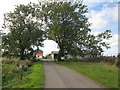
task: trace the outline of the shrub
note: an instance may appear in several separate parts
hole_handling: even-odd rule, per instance
[[[32,66],[32,61],[30,60],[20,60],[16,58],[12,58],[10,59],[6,58],[2,58],[2,75],[3,85],[8,84],[6,83],[10,83],[8,81],[15,78],[13,77],[16,77],[17,80],[17,78],[22,80],[23,76],[23,72],[28,70],[28,67]]]
[[[18,67],[13,64],[12,65],[10,64],[2,64],[2,75],[3,85],[5,81],[6,83],[8,79],[11,79],[11,77],[15,77],[13,76],[17,75],[18,71],[19,71],[19,67]],[[16,74],[15,74],[15,73],[16,73]]]
[[[30,60],[26,60],[26,65],[30,67],[31,65],[32,67],[32,61]]]
[[[111,64],[116,64],[117,62],[117,58],[115,57],[104,57],[100,56],[102,57],[90,57],[78,58],[80,59],[76,58],[71,58],[65,59],[63,60],[67,62],[71,61],[75,61],[88,62],[103,62]]]
[[[8,77],[11,76],[11,75],[17,73],[15,74],[20,74],[17,72],[19,72],[21,68],[19,67],[22,66],[22,70],[25,71],[27,71],[28,67],[30,67],[32,65],[32,61],[30,60],[23,60],[25,61],[14,58],[10,59],[6,58],[2,58],[2,72],[3,70],[2,74],[4,79],[3,80],[6,78],[10,78]]]

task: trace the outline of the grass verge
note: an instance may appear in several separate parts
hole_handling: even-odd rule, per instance
[[[111,65],[106,63],[95,63],[81,62],[55,62],[58,64],[65,66],[78,72],[98,82],[99,83],[100,83],[108,88],[118,88],[118,69],[115,65]]]
[[[43,88],[44,84],[44,71],[43,66],[41,62],[36,62],[29,68],[28,69],[26,72],[23,72],[23,78],[21,81],[18,77],[18,74],[16,73],[11,74],[9,77],[8,79],[7,77],[7,81],[5,85],[3,85],[3,88]]]

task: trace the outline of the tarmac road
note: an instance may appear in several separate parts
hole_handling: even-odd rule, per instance
[[[81,74],[80,74],[77,72],[68,68],[54,63],[55,62],[50,61],[46,61],[44,62],[45,78],[45,88],[105,88],[105,87],[98,83],[93,80],[92,80],[85,76]]]

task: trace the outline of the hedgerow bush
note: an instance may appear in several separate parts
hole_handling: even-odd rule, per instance
[[[66,62],[72,61],[76,61],[87,62],[102,62],[112,64],[117,64],[117,60],[118,61],[116,57],[86,57],[82,58],[69,58],[62,60]]]
[[[16,58],[10,58],[12,59],[6,58],[2,58],[2,76],[3,84],[7,83],[7,79],[8,81],[11,77],[11,79],[15,77],[17,74],[18,80],[20,76],[21,78],[22,76],[22,74],[23,72],[28,70],[28,67],[32,66],[32,61],[30,60],[20,60]]]

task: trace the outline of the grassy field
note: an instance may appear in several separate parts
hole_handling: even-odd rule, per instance
[[[5,81],[8,81],[4,83],[3,88],[43,88],[44,84],[44,71],[43,66],[41,62],[36,62],[29,68],[28,69],[28,70],[23,72],[23,79],[21,80],[17,77],[19,77],[17,73],[9,74],[9,77],[5,79],[8,79]],[[10,65],[6,66],[9,68],[13,67],[14,69],[15,67],[11,65]]]
[[[106,63],[94,63],[80,62],[55,62],[58,64],[65,66],[74,70],[94,80],[108,88],[118,88],[118,68],[114,65],[110,65]]]

